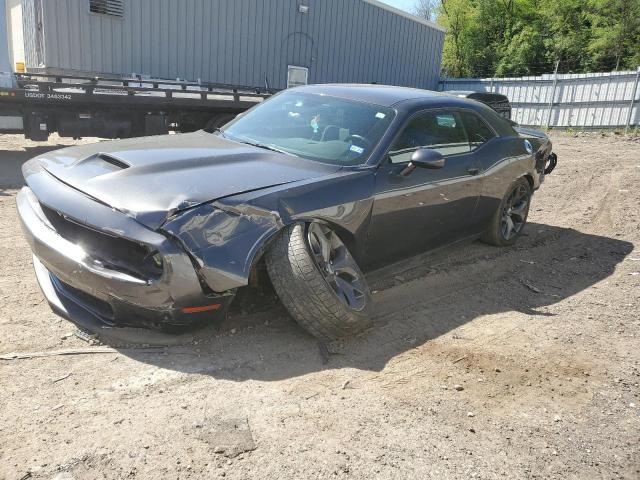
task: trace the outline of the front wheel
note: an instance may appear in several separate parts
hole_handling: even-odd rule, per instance
[[[491,221],[487,229],[481,238],[485,242],[497,246],[508,246],[513,245],[521,234],[526,223],[532,195],[532,189],[530,183],[524,178],[520,178],[511,185]]]
[[[371,302],[371,298],[364,276],[345,245],[336,233],[326,225],[316,222],[306,224],[298,224],[285,228],[274,242],[266,255],[267,268],[273,285],[283,304],[299,324],[317,338],[328,341],[359,333],[370,326],[369,310]]]

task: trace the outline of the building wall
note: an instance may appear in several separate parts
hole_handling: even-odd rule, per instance
[[[13,83],[11,74],[12,70],[10,55],[9,41],[7,17],[6,16],[7,12],[5,2],[5,0],[0,0],[0,87],[5,88],[10,88]]]
[[[309,83],[357,82],[404,85],[435,89],[438,83],[444,30],[381,7],[370,0],[126,0],[124,18],[89,13],[88,0],[23,0],[25,36],[35,37],[35,28],[26,28],[33,19],[33,2],[42,1],[45,68],[56,73],[72,72],[124,74],[136,73],[158,78],[176,78],[252,86],[265,86],[265,77],[272,88],[286,87],[287,65],[309,67]],[[37,69],[34,38],[25,38],[27,69]],[[302,2],[309,7],[308,13],[300,13],[298,7]]]
[[[23,32],[22,19],[22,9],[21,0],[6,0],[6,9],[9,45],[10,59],[13,70],[17,70],[16,63],[20,62],[25,63],[25,58]]]
[[[23,40],[25,61],[27,70],[30,68],[35,68],[39,66],[36,59],[35,46],[36,37],[35,28],[35,9],[34,4],[35,0],[22,0],[22,11],[23,33]]]

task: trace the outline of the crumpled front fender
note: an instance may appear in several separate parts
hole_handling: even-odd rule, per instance
[[[201,278],[214,292],[221,292],[247,285],[251,269],[264,250],[268,248],[271,239],[286,226],[295,222],[322,221],[329,223],[340,232],[345,233],[344,238],[352,254],[357,257],[367,231],[368,220],[372,210],[374,178],[372,169],[361,169],[325,176],[322,180],[316,179],[264,189],[223,198],[178,213],[161,227],[165,234],[177,239],[191,256]]]
[[[284,225],[278,212],[270,211],[249,205],[228,206],[213,202],[180,213],[163,225],[162,230],[179,240],[197,265],[198,271],[202,278],[213,291],[220,292],[247,285],[253,263],[270,238],[278,232]]]

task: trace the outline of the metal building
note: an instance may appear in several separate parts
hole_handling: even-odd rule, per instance
[[[373,0],[21,0],[24,45],[24,59],[27,71],[57,74],[80,74],[129,76],[133,73],[146,77],[184,80],[278,89],[302,83],[353,82],[389,84],[435,89],[438,83],[444,34],[442,27]]]

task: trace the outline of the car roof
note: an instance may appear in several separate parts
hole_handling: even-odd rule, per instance
[[[403,101],[420,99],[426,101],[431,100],[438,103],[444,102],[453,104],[457,103],[455,97],[438,92],[414,88],[372,84],[318,84],[295,87],[295,90],[313,94],[323,94],[332,96],[375,104],[387,107],[391,107]]]

